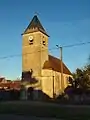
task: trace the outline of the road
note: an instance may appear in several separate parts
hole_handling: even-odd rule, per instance
[[[22,105],[22,104],[25,105],[38,106],[48,106],[59,107],[72,108],[90,108],[90,105],[66,105],[62,104],[50,103],[46,102],[32,101],[9,101],[5,102],[2,102],[0,103],[5,105],[6,104],[14,104],[19,105],[17,104]]]
[[[0,120],[61,120],[63,119],[50,118],[37,117],[23,116],[19,115],[5,114],[0,114]]]

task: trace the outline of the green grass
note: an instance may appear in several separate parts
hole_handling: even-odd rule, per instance
[[[33,102],[29,102],[25,101],[19,102],[15,101],[17,102],[1,102],[0,105],[0,115],[1,113],[4,114],[17,114],[31,116],[46,117],[50,117],[63,118],[67,120],[85,120],[90,119],[90,107],[86,106],[84,107],[76,106],[78,107],[73,107],[67,106],[69,107],[57,105],[48,103]]]

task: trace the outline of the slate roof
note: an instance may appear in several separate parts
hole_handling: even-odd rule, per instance
[[[49,60],[44,63],[43,69],[51,69],[58,72],[61,72],[61,60],[57,58],[50,55],[49,56]],[[69,69],[68,69],[64,63],[63,64],[63,73],[66,74],[71,75],[71,73]]]
[[[23,34],[25,34],[33,32],[41,31],[43,33],[48,36],[48,35],[40,22],[37,16],[35,15],[26,29]]]

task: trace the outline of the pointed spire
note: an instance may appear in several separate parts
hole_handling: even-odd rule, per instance
[[[48,35],[40,22],[37,16],[38,15],[35,15],[26,29],[23,34],[27,34],[28,33],[40,31],[46,35],[48,36]],[[36,14],[36,13],[35,12],[35,14]]]

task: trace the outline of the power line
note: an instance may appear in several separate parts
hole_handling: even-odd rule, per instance
[[[16,54],[15,56],[15,54],[2,57],[0,57],[0,59],[5,59],[15,57],[19,57],[23,55],[32,54],[39,52],[42,52],[40,51],[42,50],[38,50],[38,51],[26,53],[24,54]],[[56,49],[58,49],[54,47],[49,49],[48,50],[50,51]],[[44,49],[44,50],[41,51],[44,51],[48,49]]]
[[[64,47],[72,47],[79,46],[87,44],[90,44],[90,42],[85,42],[81,43],[78,43],[69,45],[61,46]]]
[[[39,52],[41,52],[41,51],[40,49],[39,51],[31,52],[23,54],[16,54],[15,56],[15,54],[2,57],[0,57],[0,59],[4,59],[16,57],[19,57],[23,55],[32,54]],[[61,46],[64,48],[71,47],[79,46],[83,45],[90,44],[90,42],[82,42],[84,43],[79,43],[68,45]],[[50,51],[57,49],[60,49],[56,47],[51,47],[53,48],[48,49]],[[47,49],[43,49],[45,50],[42,50],[43,51],[47,50]]]

